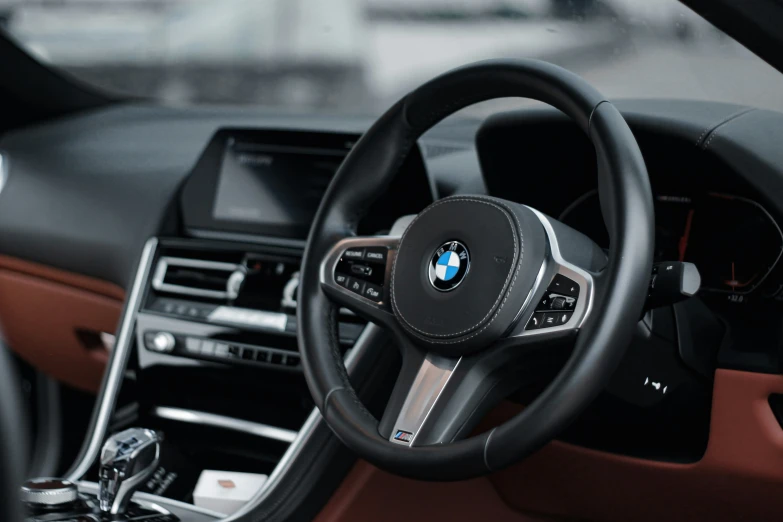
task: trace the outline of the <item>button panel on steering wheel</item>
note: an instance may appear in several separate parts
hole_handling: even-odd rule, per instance
[[[556,274],[537,306],[527,325],[525,330],[532,330],[564,325],[570,321],[577,304],[579,296],[579,284],[561,274]]]
[[[342,254],[334,270],[334,282],[358,295],[377,303],[382,302],[384,294],[386,263],[388,256],[388,247],[373,247],[359,248],[347,248]]]

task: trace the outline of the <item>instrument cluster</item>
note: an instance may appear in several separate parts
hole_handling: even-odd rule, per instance
[[[695,195],[660,193],[655,195],[656,236],[655,262],[682,261],[694,263],[700,272],[702,284],[699,294],[702,298],[714,302],[719,301],[739,305],[771,299],[783,300],[783,274],[779,274],[780,262],[783,251],[783,234],[779,225],[770,213],[758,202],[743,196],[719,192],[708,191]],[[589,236],[605,249],[609,246],[608,234],[602,219],[597,191],[593,190],[576,199],[558,216],[561,221]]]

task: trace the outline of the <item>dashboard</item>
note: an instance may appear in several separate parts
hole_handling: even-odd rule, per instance
[[[74,383],[73,364],[51,364],[53,345],[59,348],[58,362],[96,356],[94,349],[73,342],[74,331],[107,330],[120,316],[122,290],[135,297],[135,332],[126,336],[136,380],[123,391],[141,404],[145,424],[167,430],[181,478],[173,496],[188,494],[182,483],[197,472],[186,465],[195,454],[212,464],[272,472],[313,407],[302,377],[296,341],[296,277],[310,222],[332,176],[371,121],[367,118],[268,114],[261,110],[176,109],[127,104],[11,132],[0,138],[0,153],[9,169],[0,202],[0,317],[35,317],[51,294],[33,293],[41,282],[3,278],[3,271],[19,272],[89,294],[79,297],[91,306],[67,307],[69,321],[56,331],[70,342],[36,338],[41,321],[16,321],[3,326],[18,353],[32,364]],[[783,115],[724,104],[662,100],[617,102],[638,140],[650,174],[656,213],[656,261],[689,261],[701,272],[702,289],[696,298],[647,316],[612,382],[590,410],[564,434],[562,440],[600,455],[631,457],[633,462],[698,465],[709,452],[716,371],[731,369],[777,376],[781,373],[783,297],[783,150],[774,138],[783,132]],[[478,120],[455,119],[442,122],[424,136],[400,170],[400,175],[359,225],[360,234],[385,232],[399,216],[416,213],[435,199],[456,194],[485,193],[526,204],[565,222],[606,248],[610,247],[597,196],[595,157],[588,140],[557,111],[530,109]],[[210,438],[183,427],[183,412],[195,411],[273,427],[277,438],[259,447],[257,438],[235,434],[224,453],[208,445]],[[346,352],[357,343],[367,323],[343,311],[339,316],[341,346]],[[512,396],[513,402],[524,404],[540,390],[539,383]],[[35,268],[22,268],[6,259],[24,260]],[[145,273],[138,253],[149,252]]]

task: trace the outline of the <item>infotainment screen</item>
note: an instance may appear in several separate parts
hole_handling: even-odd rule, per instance
[[[313,149],[242,142],[230,136],[226,141],[219,174],[213,210],[213,218],[217,220],[271,226],[308,226],[332,177],[343,159],[344,153],[327,149]]]
[[[273,242],[302,246],[323,196],[340,165],[361,136],[357,133],[298,130],[225,128],[216,131],[199,157],[182,189],[180,200],[182,223],[187,233],[195,237]],[[375,234],[387,232],[398,217],[419,212],[433,201],[433,191],[418,147],[414,147],[400,166],[394,178],[357,224],[357,234]]]

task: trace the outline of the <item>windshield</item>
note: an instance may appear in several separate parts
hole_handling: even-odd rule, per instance
[[[156,99],[172,104],[243,104],[346,113],[379,113],[419,83],[456,66],[485,58],[524,57],[549,60],[582,75],[610,98],[677,98],[725,101],[783,110],[783,75],[674,0],[0,0],[0,25],[33,56],[109,93]]]

